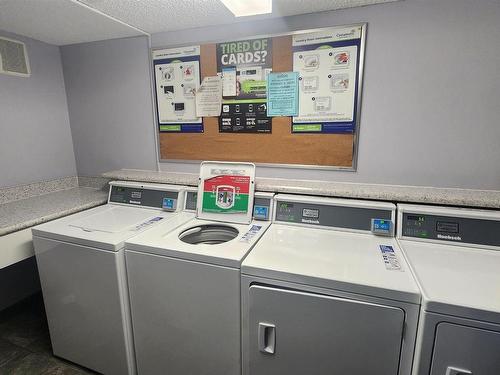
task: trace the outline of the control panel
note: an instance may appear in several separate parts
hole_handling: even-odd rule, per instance
[[[391,220],[380,219],[376,218],[372,218],[371,221],[371,232],[377,235],[388,236],[393,236],[393,224]]]
[[[402,213],[401,232],[402,236],[422,239],[439,240],[454,242],[493,246],[500,246],[500,220],[436,215],[432,214],[417,213],[408,211]]]
[[[258,220],[269,221],[271,217],[272,213],[273,201],[274,193],[266,193],[256,192],[255,195],[254,200],[253,215],[253,219]]]
[[[179,197],[179,191],[172,191],[158,190],[150,188],[128,186],[112,185],[109,198],[109,203],[117,203],[137,206],[152,207],[162,209],[168,211],[176,211]]]
[[[377,230],[376,234],[392,235],[392,216],[393,210],[389,209],[342,205],[328,204],[320,204],[282,200],[278,199],[276,203],[276,213],[275,217],[276,221],[292,223],[308,224],[320,226],[347,229],[370,231],[374,228],[372,219],[376,218]]]
[[[184,208],[186,210],[192,211],[196,211],[197,205],[197,190],[193,191],[188,191],[190,190],[186,191],[185,205]]]

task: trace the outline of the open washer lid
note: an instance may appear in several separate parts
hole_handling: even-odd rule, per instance
[[[206,161],[201,163],[200,168],[200,172],[197,203],[197,219],[210,220],[231,223],[247,224],[251,222],[255,185],[255,165],[251,163]]]

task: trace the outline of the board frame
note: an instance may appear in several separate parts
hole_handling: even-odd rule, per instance
[[[335,28],[361,27],[361,36],[359,66],[357,81],[358,86],[355,130],[353,134],[353,140],[352,163],[350,167],[307,164],[262,163],[249,160],[257,166],[292,169],[309,169],[339,171],[356,172],[358,164],[359,143],[359,139],[362,99],[366,37],[368,22],[363,23],[357,23],[310,29],[298,30],[280,33],[253,35],[231,39],[231,41],[242,41],[250,39],[279,37],[286,36],[324,31]],[[155,109],[154,117],[157,158],[159,163],[194,164],[198,164],[204,160],[165,159],[161,159],[160,133],[157,124],[157,115]],[[209,41],[185,43],[175,45],[171,45],[167,47],[159,47],[149,48],[150,72],[153,68],[152,52],[158,50],[181,47],[192,45],[213,44],[226,42],[227,40]]]

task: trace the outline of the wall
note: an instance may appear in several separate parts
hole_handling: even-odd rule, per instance
[[[148,37],[137,37],[122,39],[63,46],[61,50],[68,102],[71,130],[73,136],[78,175],[96,175],[109,170],[124,168],[156,169],[155,132],[154,134],[149,74]]]
[[[368,22],[367,44],[358,164],[358,172],[348,172],[259,167],[257,175],[284,178],[487,189],[500,189],[500,135],[498,99],[500,95],[500,50],[497,46],[500,39],[500,3],[495,0],[407,0],[399,2],[339,11],[288,17],[284,19],[242,23],[226,27],[218,26],[152,35],[152,47],[164,47],[217,41],[250,36],[362,22]],[[149,80],[146,57],[148,53],[146,43],[133,43],[125,40],[105,42],[112,52],[96,44],[79,47],[63,48],[64,67],[79,171],[89,174],[112,168],[153,168],[155,160],[151,119],[149,97],[142,85]],[[198,164],[162,163],[161,170],[198,172]],[[135,83],[134,90],[115,90],[114,86],[122,86],[124,77]],[[98,155],[106,154],[106,159],[82,155],[86,151]],[[128,152],[134,157],[111,160],[115,154],[121,157]],[[119,61],[116,57],[126,58],[134,63]],[[72,64],[78,64],[78,70],[70,70]],[[98,98],[89,99],[93,91]],[[76,107],[75,98],[83,102]],[[90,99],[97,107],[87,105]],[[90,85],[86,80],[98,81]],[[115,78],[109,82],[108,74]]]
[[[63,177],[76,175],[75,160],[69,122],[59,47],[1,31],[0,36],[22,41],[26,43],[32,73],[30,77],[22,77],[0,74],[0,187],[10,186]]]

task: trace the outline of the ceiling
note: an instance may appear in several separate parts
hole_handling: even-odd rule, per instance
[[[398,0],[273,0],[273,14],[237,18],[218,0],[0,0],[0,30],[16,33],[56,45],[63,45],[149,34],[160,32],[186,29],[198,27],[227,24],[238,22],[318,12],[390,2]]]

